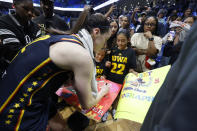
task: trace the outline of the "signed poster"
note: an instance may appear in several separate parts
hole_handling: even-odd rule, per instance
[[[122,118],[131,120],[136,122],[141,123],[143,122],[147,112],[157,92],[160,88],[163,83],[168,72],[170,68],[170,66],[164,66],[166,67],[159,68],[141,73],[138,74],[138,76],[132,75],[134,74],[129,73],[125,78],[124,84],[122,89],[118,105],[116,115],[115,113],[115,118]]]
[[[56,93],[57,95],[61,97],[69,104],[75,107],[80,110],[81,110],[81,112],[89,118],[94,119],[92,120],[100,121],[101,118],[110,107],[120,91],[123,85],[115,83],[108,80],[102,79],[103,80],[97,79],[97,83],[98,91],[100,91],[100,90],[105,83],[109,84],[110,88],[109,93],[101,99],[101,101],[96,105],[90,109],[88,110],[82,110],[81,105],[79,103],[78,98],[75,91],[72,86],[64,86],[59,89]]]

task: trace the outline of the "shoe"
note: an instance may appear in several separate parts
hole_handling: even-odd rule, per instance
[[[109,114],[108,110],[103,116],[101,119],[103,123],[104,122],[108,120],[107,119]]]

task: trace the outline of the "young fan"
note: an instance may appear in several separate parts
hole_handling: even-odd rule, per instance
[[[111,57],[110,61],[107,61],[106,64],[108,66],[112,66],[110,67],[110,71],[107,75],[107,79],[116,83],[123,84],[124,79],[125,77],[128,73],[132,73],[137,74],[134,69],[136,68],[136,59],[135,52],[132,48],[128,47],[128,46],[130,39],[130,33],[129,31],[125,29],[121,29],[117,34],[117,45],[118,47],[113,48],[110,57],[111,55]],[[117,97],[112,106],[112,116],[114,119],[115,112],[116,112],[115,108],[116,109],[119,97]],[[102,121],[106,121],[108,116],[109,112],[106,112],[102,119]]]
[[[128,30],[122,29],[117,34],[117,45],[118,47],[113,48],[111,54],[110,62],[111,66],[110,71],[107,77],[107,79],[108,79],[114,82],[121,84],[123,84],[124,78],[128,73],[137,73],[133,70],[136,68],[136,60],[135,51],[131,48],[127,46],[130,44],[128,44],[130,40],[130,35]],[[108,63],[109,65],[109,60]]]
[[[97,52],[96,53],[95,59],[96,65],[96,78],[102,78],[100,79],[105,78],[104,73],[106,68],[105,65],[105,61],[104,56],[105,58],[106,50],[104,49],[102,49]]]

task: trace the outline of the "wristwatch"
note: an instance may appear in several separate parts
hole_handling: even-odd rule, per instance
[[[152,38],[147,39],[150,41],[154,41],[154,40],[153,36]]]

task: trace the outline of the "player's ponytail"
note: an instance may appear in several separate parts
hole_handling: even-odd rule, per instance
[[[76,23],[73,28],[67,31],[62,31],[54,28],[50,28],[46,30],[48,33],[55,35],[68,35],[78,33],[79,30],[83,28],[84,28],[85,24],[86,22],[87,24],[88,18],[88,17],[94,13],[94,11],[92,7],[90,6],[85,6],[84,9],[83,13],[82,11],[81,13],[78,19],[77,19]]]
[[[101,33],[105,33],[109,31],[110,24],[106,17],[103,15],[99,13],[95,13],[94,15],[94,11],[93,8],[89,7],[85,7],[83,12],[80,15],[74,27],[70,30],[65,32],[66,31],[62,31],[55,29],[50,29],[49,33],[52,34],[58,34],[62,35],[66,34],[66,35],[79,33],[77,32],[82,29],[83,28],[84,28],[90,33],[92,32],[93,28],[99,28],[101,32]]]

